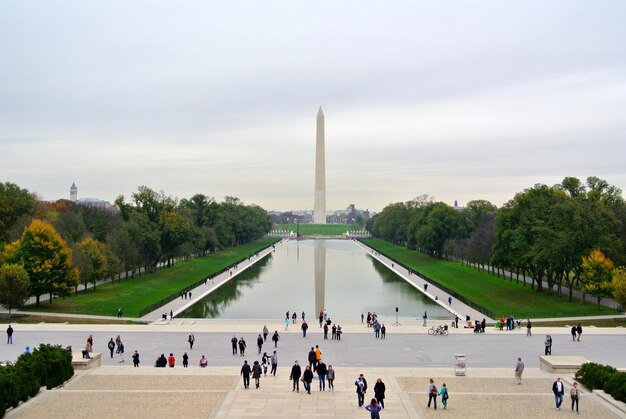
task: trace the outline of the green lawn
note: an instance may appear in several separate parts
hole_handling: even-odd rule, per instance
[[[344,234],[348,231],[352,231],[356,228],[347,224],[300,224],[299,229],[300,234],[309,235],[319,235],[334,236]],[[277,224],[275,226],[277,230],[282,230],[286,229],[295,233],[299,230],[296,224]]]
[[[542,292],[531,290],[529,285],[525,286],[474,269],[454,262],[437,259],[401,246],[397,246],[380,239],[364,239],[363,242],[415,271],[428,277],[434,282],[439,283],[463,296],[473,302],[498,315],[504,315],[513,314],[517,319],[564,317],[617,314],[616,310],[607,307],[588,303],[582,306],[578,301],[568,302],[566,297],[559,297]]]
[[[24,309],[29,311],[38,310],[48,312],[57,312],[113,316],[117,316],[117,309],[121,306],[125,317],[138,317],[140,310],[186,288],[208,276],[219,271],[277,241],[277,239],[266,237],[253,242],[185,262],[181,262],[170,268],[162,268],[154,273],[140,276],[130,279],[98,286],[94,293],[92,287],[86,292],[81,293],[77,296],[55,299],[52,304],[42,300],[41,307],[29,306]]]

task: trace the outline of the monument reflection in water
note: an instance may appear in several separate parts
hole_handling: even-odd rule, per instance
[[[395,307],[399,307],[400,318],[405,317],[420,318],[424,310],[428,310],[429,318],[450,319],[448,312],[424,296],[412,286],[374,259],[350,240],[311,240],[291,241],[280,247],[268,257],[236,276],[217,290],[178,316],[196,318],[284,319],[286,310],[299,315],[304,311],[309,322],[314,324],[320,309],[326,309],[332,320],[360,319],[360,314],[374,311],[382,317],[387,316],[387,322],[395,319]]]

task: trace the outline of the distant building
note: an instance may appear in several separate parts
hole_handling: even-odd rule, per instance
[[[98,208],[105,209],[111,211],[116,211],[118,210],[117,206],[113,205],[108,201],[101,200],[96,198],[86,198],[78,199],[76,183],[72,183],[70,190],[70,201],[74,202],[78,205],[94,208]]]
[[[456,200],[455,199],[453,209],[459,211],[461,211],[465,209],[466,208],[458,205],[458,201]]]
[[[74,182],[71,186],[70,189],[70,201],[75,202],[77,201],[77,188]]]

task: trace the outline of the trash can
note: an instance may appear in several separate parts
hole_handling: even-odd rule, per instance
[[[465,376],[466,374],[466,358],[465,354],[455,354],[455,365],[454,369],[456,377],[457,376]]]

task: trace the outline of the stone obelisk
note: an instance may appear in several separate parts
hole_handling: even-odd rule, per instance
[[[326,198],[325,175],[325,140],[324,115],[321,106],[320,107],[317,116],[316,141],[316,153],[315,176],[315,191],[314,214],[314,224],[326,224]]]

